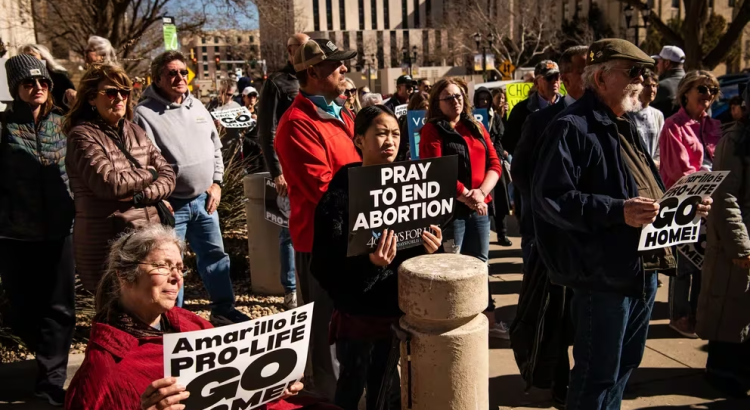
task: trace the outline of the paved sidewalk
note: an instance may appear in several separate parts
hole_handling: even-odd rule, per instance
[[[667,290],[668,278],[662,277],[665,287],[659,289],[642,366],[633,374],[622,409],[675,410],[701,409],[708,410],[750,410],[750,400],[726,400],[705,382],[702,375],[706,359],[706,341],[684,339],[668,328]],[[508,341],[494,340],[490,341],[490,410],[526,409],[553,409],[548,392],[534,389],[526,393]],[[490,255],[491,290],[498,306],[497,317],[509,322],[514,317],[518,295],[522,283],[521,266],[520,238],[513,237],[514,246],[507,248],[492,245]],[[52,407],[30,396],[30,389],[34,379],[34,362],[0,364],[0,410],[46,410]],[[76,371],[82,360],[82,355],[71,355],[69,377]],[[9,399],[18,400],[18,403],[7,403]]]

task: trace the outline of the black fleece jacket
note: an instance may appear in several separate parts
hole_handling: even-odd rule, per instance
[[[311,272],[332,298],[335,308],[346,313],[356,315],[387,317],[400,316],[402,313],[398,305],[398,267],[407,259],[426,254],[426,249],[422,246],[399,250],[391,264],[385,267],[379,267],[371,263],[368,255],[347,257],[349,222],[349,185],[348,172],[351,167],[361,167],[362,163],[352,163],[341,168],[335,175],[329,185],[328,190],[317,205],[314,222],[314,237],[311,266]]]

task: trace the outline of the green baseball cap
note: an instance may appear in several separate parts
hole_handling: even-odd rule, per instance
[[[644,52],[634,44],[626,40],[613,38],[596,41],[590,45],[587,56],[586,65],[598,64],[617,59],[624,59],[647,65],[653,66],[655,62],[649,55]]]

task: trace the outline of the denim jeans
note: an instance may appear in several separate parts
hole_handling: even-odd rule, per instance
[[[669,298],[670,320],[675,321],[684,317],[694,320],[696,316],[698,301],[701,285],[701,270],[691,263],[687,258],[678,253],[677,258],[678,265],[677,276],[669,278]]]
[[[453,241],[445,242],[444,248],[447,253],[459,253],[463,255],[472,256],[477,258],[486,263],[489,258],[490,234],[490,221],[489,216],[480,216],[478,213],[474,212],[466,217],[459,217],[454,219],[451,226]],[[488,305],[487,312],[492,312],[495,308],[494,301],[490,292],[488,292]],[[489,285],[489,276],[488,278],[488,287]]]
[[[335,404],[345,410],[357,410],[362,393],[366,388],[366,410],[376,410],[377,400],[381,387],[387,389],[384,410],[400,410],[400,381],[395,364],[391,369],[386,368],[391,347],[391,340],[387,339],[371,341],[359,340],[340,340],[336,340],[337,354],[341,371],[336,390]],[[385,373],[389,373],[390,383],[386,386],[382,386]]]
[[[646,277],[643,297],[628,297],[617,294],[575,289],[571,304],[571,315],[574,325],[574,342],[573,355],[575,364],[571,372],[566,409],[571,410],[620,410],[624,389],[632,371],[638,367],[642,358],[647,338],[648,328],[657,289],[657,275],[651,271]]]
[[[286,294],[296,292],[295,263],[294,264],[295,255],[291,240],[290,232],[288,228],[281,228],[279,235],[280,255],[280,280]]]
[[[234,308],[234,295],[230,275],[230,260],[228,255],[224,250],[223,240],[220,229],[218,212],[216,211],[209,215],[206,209],[207,194],[205,193],[191,200],[172,198],[168,199],[175,212],[175,229],[178,236],[187,241],[196,255],[198,272],[209,295],[212,313],[226,313]],[[181,307],[184,300],[184,287],[178,295],[177,305]]]

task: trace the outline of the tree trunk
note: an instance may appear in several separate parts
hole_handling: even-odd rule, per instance
[[[685,63],[686,69],[703,69],[703,57],[702,44],[704,31],[709,18],[708,9],[708,2],[705,0],[683,0],[685,8],[685,17],[683,25],[684,51],[686,55],[686,59]]]

